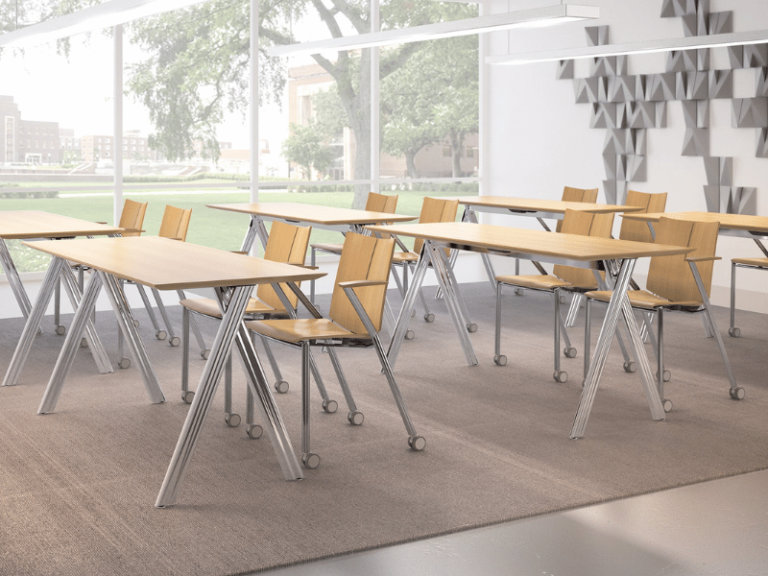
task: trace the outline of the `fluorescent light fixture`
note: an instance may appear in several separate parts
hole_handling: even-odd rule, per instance
[[[85,32],[111,27],[134,20],[198,4],[210,0],[109,0],[109,1],[17,30],[0,36],[0,47],[27,47],[57,40]]]
[[[533,63],[613,56],[667,52],[685,50],[768,43],[768,30],[755,31],[688,37],[657,39],[628,43],[553,50],[546,51],[504,55],[490,56],[484,61],[489,64],[504,65],[517,65]]]
[[[564,4],[554,6],[483,16],[476,18],[391,30],[351,36],[272,47],[267,50],[268,55],[273,57],[309,55],[333,51],[343,51],[428,40],[528,27],[552,25],[599,17],[599,7]]]

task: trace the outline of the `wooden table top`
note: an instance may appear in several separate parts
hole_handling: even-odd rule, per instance
[[[238,254],[161,237],[147,236],[73,240],[54,242],[25,242],[24,244],[40,251],[103,271],[118,277],[162,290],[224,286],[252,285],[266,283],[310,280],[325,276],[326,273]]]
[[[98,236],[115,234],[123,232],[122,228],[100,224],[60,215],[39,211],[0,211],[0,238],[11,239],[51,238],[85,236]]]
[[[739,214],[718,213],[710,212],[692,212],[655,213],[635,214],[629,214],[622,216],[630,219],[643,221],[658,222],[662,216],[666,217],[682,219],[703,222],[719,222],[721,228],[768,233],[768,217]]]
[[[458,198],[460,204],[471,206],[508,209],[512,211],[529,212],[565,213],[566,209],[587,211],[597,213],[607,213],[630,212],[642,210],[641,207],[621,205],[597,204],[544,199],[518,198],[499,196],[468,196]]]
[[[393,222],[407,222],[418,218],[414,216],[333,207],[286,202],[288,203],[257,203],[235,204],[220,204],[206,205],[210,208],[284,220],[292,222],[333,226],[338,225],[360,225]]]
[[[555,234],[541,230],[518,229],[502,226],[461,222],[447,223],[412,224],[385,226],[370,226],[366,229],[398,235],[422,238],[451,244],[460,249],[465,246],[493,252],[507,252],[533,255],[582,262],[591,262],[603,260],[647,257],[690,253],[694,248],[674,246],[667,246],[648,243],[559,233]]]

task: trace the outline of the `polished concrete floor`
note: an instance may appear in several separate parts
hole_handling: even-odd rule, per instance
[[[263,573],[272,576],[479,576],[609,576],[739,576],[768,575],[768,471],[761,471],[519,521]]]

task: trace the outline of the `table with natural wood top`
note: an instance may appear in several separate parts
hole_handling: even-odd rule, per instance
[[[263,247],[266,246],[268,235],[264,222],[275,220],[296,224],[310,224],[315,228],[344,232],[351,231],[360,232],[364,226],[368,225],[411,221],[416,219],[416,216],[377,212],[363,210],[285,202],[279,203],[212,204],[206,206],[215,209],[251,215],[249,226],[240,251],[249,252],[258,234]]]
[[[286,480],[296,480],[303,476],[269,386],[242,319],[253,286],[267,282],[280,291],[279,282],[293,283],[323,277],[325,273],[286,264],[268,261],[160,237],[129,237],[28,244],[32,247],[54,256],[40,291],[48,291],[65,261],[72,261],[89,267],[95,271],[89,281],[39,408],[40,415],[53,412],[78,348],[83,327],[93,312],[97,297],[103,285],[117,317],[118,323],[140,368],[146,389],[153,403],[164,402],[164,396],[132,318],[120,285],[120,279],[130,280],[158,290],[173,290],[209,287],[214,288],[224,313],[208,359],[156,503],[159,508],[175,503],[202,426],[214,396],[219,378],[234,342],[242,358],[248,377],[248,385],[259,409]],[[24,331],[36,331],[33,319],[37,317],[38,300]]]
[[[655,236],[652,224],[659,221],[662,216],[672,218],[703,222],[718,222],[720,226],[720,234],[725,235],[752,238],[768,258],[768,251],[759,239],[768,237],[768,217],[751,215],[708,212],[689,211],[685,212],[628,214],[622,217],[647,222],[651,231]]]
[[[654,244],[567,234],[552,234],[544,231],[517,229],[492,225],[457,222],[451,223],[396,225],[386,227],[387,231],[394,234],[425,239],[425,245],[398,318],[388,352],[389,362],[394,365],[415,301],[416,295],[429,265],[435,269],[439,285],[446,297],[446,301],[454,326],[469,365],[478,363],[464,326],[466,322],[461,313],[460,295],[455,278],[442,248],[450,248],[597,269],[599,263],[611,260],[621,261],[621,265],[594,354],[588,370],[581,400],[571,432],[571,439],[583,436],[602,372],[620,315],[630,332],[630,344],[638,361],[642,382],[654,420],[664,420],[665,414],[661,401],[627,296],[627,289],[637,258],[689,253],[693,248]],[[371,231],[383,231],[384,227],[370,226]]]

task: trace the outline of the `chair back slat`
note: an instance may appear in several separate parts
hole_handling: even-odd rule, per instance
[[[696,249],[689,254],[655,257],[651,259],[646,287],[648,291],[674,302],[703,302],[689,265],[685,259],[689,257],[703,257],[714,256],[716,248],[719,226],[719,222],[696,222],[662,217],[656,226],[656,243],[660,244],[692,247]],[[697,264],[705,289],[709,296],[714,261],[708,261]]]
[[[422,206],[419,219],[419,223],[432,223],[451,222],[455,221],[458,209],[458,199],[444,199],[425,197]],[[423,239],[417,238],[414,243],[414,247],[413,251],[420,255],[423,244]],[[446,253],[450,251],[446,249]]]
[[[185,241],[191,217],[192,209],[183,209],[168,205],[165,208],[158,235],[161,237],[171,238]]]
[[[598,188],[590,189],[582,189],[565,186],[563,191],[562,198],[563,201],[571,202],[590,203],[596,203],[598,194]],[[558,220],[556,227],[556,231],[561,232],[563,220]]]
[[[381,285],[356,289],[356,293],[377,331],[381,326],[392,257],[395,244],[395,239],[380,239],[355,233],[347,233],[339,264],[328,318],[355,334],[367,334],[366,329],[339,283],[343,282],[368,280],[385,282]]]
[[[614,213],[600,214],[568,209],[565,213],[561,233],[570,234],[576,234],[604,238],[610,238],[614,217]],[[587,288],[598,287],[592,270],[562,265],[555,265],[553,271],[554,275],[578,287]]]
[[[131,236],[138,236],[140,235],[148,203],[140,203],[126,198],[119,222],[119,227],[126,229],[137,230],[134,232],[123,232],[122,236],[126,237]]]
[[[278,221],[272,223],[268,240],[265,250],[264,259],[276,262],[298,265],[304,264],[312,228],[297,226]],[[271,285],[267,284],[260,284],[257,289],[257,297],[265,303],[276,309],[283,309],[284,305]],[[294,308],[297,306],[298,298],[287,284],[280,284],[281,287]]]
[[[370,192],[368,195],[366,206],[366,210],[370,211],[386,213],[395,213],[399,195],[386,195]],[[389,238],[391,235],[380,233],[377,235],[381,238]]]
[[[642,207],[642,211],[635,211],[631,214],[656,213],[665,211],[667,197],[667,193],[647,193],[630,190],[627,193],[625,205],[630,206]],[[646,222],[623,219],[621,225],[619,238],[623,240],[646,242],[652,243],[654,240]]]

